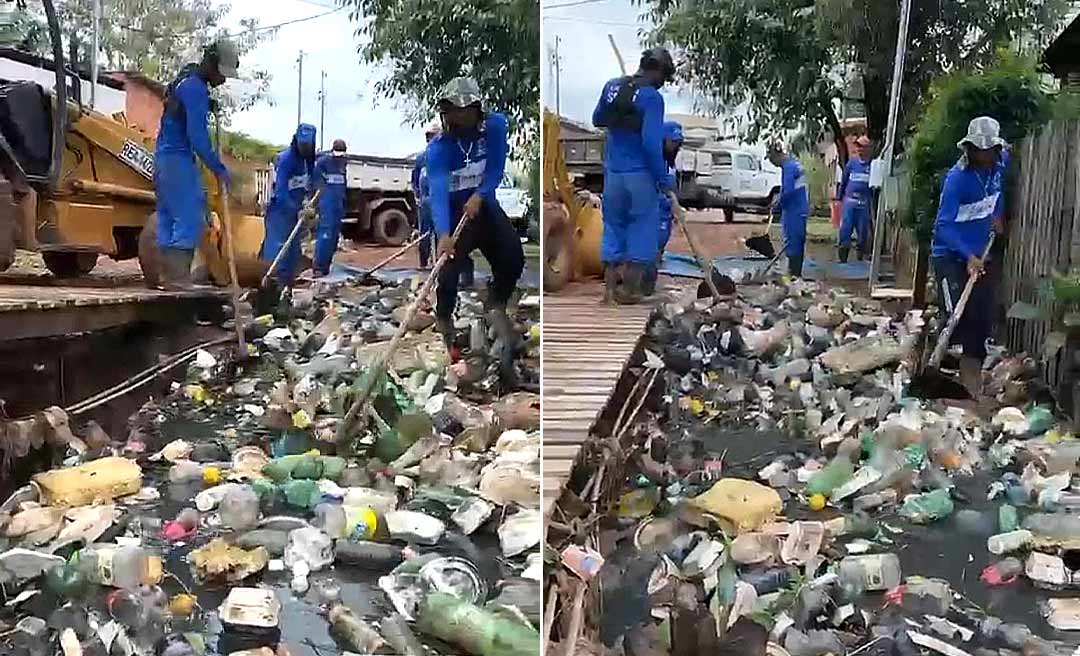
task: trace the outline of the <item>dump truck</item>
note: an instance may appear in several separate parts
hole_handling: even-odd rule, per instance
[[[346,170],[346,213],[342,225],[342,236],[357,242],[369,239],[381,245],[398,246],[403,245],[418,224],[418,205],[411,188],[411,175],[416,158],[399,158],[352,154],[348,154]]]

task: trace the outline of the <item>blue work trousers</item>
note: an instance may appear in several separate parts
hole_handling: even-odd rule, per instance
[[[849,197],[844,199],[842,207],[842,216],[839,234],[838,245],[843,248],[850,248],[853,233],[857,234],[857,248],[860,253],[868,253],[870,244],[870,212],[869,203],[863,199]]]
[[[807,227],[807,215],[800,212],[786,211],[781,214],[782,233],[786,244],[785,254],[789,258],[803,258],[805,246]]]
[[[261,259],[268,263],[272,263],[284,246],[298,219],[299,208],[291,205],[273,206],[268,210],[265,222],[265,234],[260,255]],[[300,260],[302,235],[298,234],[290,245],[288,250],[275,271],[275,277],[282,285],[288,285],[292,283]]]
[[[620,173],[605,172],[603,196],[603,233],[601,247],[601,259],[605,265],[614,265],[630,262],[646,265],[654,262],[657,256],[659,211],[657,200],[657,186],[651,174],[647,171]]]
[[[334,190],[329,187],[325,188],[319,199],[319,219],[316,231],[313,267],[316,271],[328,272],[338,245],[341,227],[345,212],[345,200],[344,187],[338,190]]]
[[[429,233],[428,237],[422,240],[418,245],[419,255],[419,262],[421,267],[426,267],[431,263],[436,243],[438,238],[434,226],[430,204],[426,201],[419,207],[419,230],[421,234]]]
[[[166,153],[157,156],[155,163],[154,180],[156,196],[157,222],[157,242],[160,249],[171,249],[194,250],[201,240],[206,227],[206,193],[201,173],[192,154]]]

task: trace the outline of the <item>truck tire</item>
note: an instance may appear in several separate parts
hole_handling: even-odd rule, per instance
[[[7,179],[0,175],[0,271],[4,271],[14,264],[19,234],[17,206],[16,207],[10,185]]]
[[[381,245],[394,246],[401,246],[408,238],[411,232],[408,216],[405,212],[397,208],[391,207],[379,211],[374,217],[372,223],[372,230],[375,241]]]
[[[98,253],[78,252],[45,251],[42,255],[45,265],[53,275],[59,278],[72,278],[87,274],[95,268],[98,258]]]
[[[735,210],[731,207],[723,207],[724,221],[727,223],[733,223]]]
[[[138,258],[144,281],[145,286],[150,289],[158,289],[161,284],[161,260],[156,238],[156,229],[157,217],[156,213],[152,213],[147,219],[139,235],[138,246]]]

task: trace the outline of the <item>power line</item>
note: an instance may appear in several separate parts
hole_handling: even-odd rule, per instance
[[[272,30],[282,27],[321,18],[338,12],[346,8],[343,6],[326,12],[287,21],[272,25],[264,26],[260,26],[239,32],[226,34],[223,38],[233,38],[244,35]],[[156,31],[152,29],[145,29],[125,24],[121,24],[117,26],[126,30],[143,33],[158,37],[169,36],[175,38],[193,36],[193,34],[185,34],[162,32]]]
[[[549,21],[594,24],[623,27],[645,28],[645,25],[634,23],[610,21],[569,17],[558,17],[544,16],[542,20]]]
[[[557,9],[597,3],[609,1],[607,0],[569,0],[571,1],[554,4],[545,4],[543,7],[544,10],[553,9]]]

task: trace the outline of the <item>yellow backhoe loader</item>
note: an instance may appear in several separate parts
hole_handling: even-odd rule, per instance
[[[603,268],[600,257],[600,247],[603,230],[601,210],[593,196],[585,191],[576,190],[566,166],[560,139],[559,119],[555,114],[545,111],[543,128],[544,186],[544,201],[542,219],[544,261],[543,280],[545,291],[552,292],[560,290],[570,281],[603,275]]]
[[[0,272],[12,264],[16,248],[41,252],[47,268],[58,277],[73,277],[90,272],[101,254],[120,260],[138,257],[147,285],[156,286],[160,275],[155,238],[154,140],[140,131],[83,105],[79,93],[69,94],[69,76],[75,80],[74,90],[80,89],[79,77],[65,66],[59,23],[52,0],[42,0],[47,20],[56,81],[52,92],[29,80],[0,80]],[[215,284],[226,285],[230,281],[220,193],[215,178],[204,169],[208,203],[208,227],[197,254]],[[232,213],[238,273],[242,286],[256,285],[266,265],[257,259],[264,232],[262,217]]]

